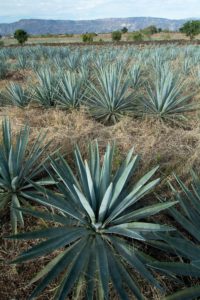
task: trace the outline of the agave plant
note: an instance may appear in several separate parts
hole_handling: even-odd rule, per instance
[[[129,114],[132,110],[134,101],[134,97],[133,93],[129,91],[130,83],[128,79],[124,74],[123,68],[119,64],[115,65],[111,64],[104,68],[100,68],[96,73],[97,85],[91,83],[89,87],[90,94],[89,95],[89,104],[91,115],[97,119],[109,123],[115,123],[125,114]]]
[[[192,68],[193,66],[191,59],[191,58],[186,57],[183,62],[182,69],[182,71],[185,76],[189,76]]]
[[[34,88],[34,97],[36,101],[37,101],[42,105],[46,107],[51,107],[56,105],[56,103],[59,87],[58,77],[57,74],[52,73],[52,71],[48,69],[40,69],[40,70],[36,72],[39,81],[39,85]]]
[[[76,52],[70,53],[68,55],[65,59],[65,63],[70,70],[75,71],[79,66],[80,58],[80,54],[77,50]]]
[[[156,81],[151,84],[149,83],[146,88],[146,95],[142,96],[139,101],[138,110],[139,114],[144,115],[148,115],[159,118],[164,119],[180,119],[178,120],[184,119],[184,113],[191,111],[198,107],[191,103],[192,95],[183,95],[184,87],[184,83],[180,80],[178,75],[174,74],[170,71],[167,72],[160,72],[160,76],[157,76]]]
[[[29,103],[31,99],[31,97],[30,92],[22,88],[22,86],[14,83],[10,83],[6,90],[6,98],[10,101],[16,106],[21,107],[21,108],[27,106]]]
[[[17,68],[24,70],[29,66],[28,60],[27,58],[27,54],[25,53],[21,53],[23,54],[19,54],[18,57],[17,64]]]
[[[22,227],[24,223],[23,217],[21,212],[15,209],[16,207],[20,207],[22,203],[26,204],[25,197],[21,194],[25,191],[33,188],[33,185],[28,182],[29,180],[36,181],[40,185],[53,183],[52,179],[43,179],[44,171],[41,160],[45,151],[49,145],[41,146],[46,135],[40,134],[28,153],[27,150],[30,128],[27,126],[19,132],[15,140],[13,136],[10,123],[8,119],[5,119],[2,123],[2,133],[3,131],[2,141],[0,145],[0,211],[3,211],[6,207],[10,207],[10,215],[13,232],[17,233],[17,228],[18,222]]]
[[[54,59],[53,58],[52,65],[57,69],[61,69],[65,68],[65,63],[64,59],[57,55]]]
[[[84,87],[85,81],[84,77],[81,76],[72,72],[68,71],[63,75],[59,85],[59,93],[57,98],[57,102],[61,107],[65,107],[69,109],[71,108],[75,108],[79,107],[81,103],[85,96],[85,91]]]
[[[8,74],[9,68],[9,64],[7,62],[1,61],[0,62],[0,79],[5,79]]]
[[[62,277],[55,294],[55,300],[66,299],[73,287],[77,294],[81,287],[85,286],[85,299],[96,299],[95,294],[98,299],[108,299],[110,282],[114,287],[122,300],[129,299],[127,289],[138,299],[143,299],[135,278],[130,273],[126,265],[133,268],[151,284],[158,288],[162,288],[146,265],[148,259],[140,249],[140,244],[155,238],[154,234],[160,232],[167,232],[173,230],[171,227],[163,225],[145,222],[146,218],[174,205],[174,202],[156,204],[149,206],[142,204],[141,199],[158,184],[159,179],[151,180],[157,169],[156,167],[144,176],[129,189],[130,179],[136,170],[139,159],[138,155],[132,158],[133,152],[132,149],[114,175],[112,171],[113,154],[114,148],[108,145],[101,165],[98,144],[90,146],[90,155],[89,162],[84,162],[78,146],[75,151],[76,170],[75,174],[61,155],[59,160],[51,159],[51,164],[56,175],[53,175],[58,182],[58,192],[51,191],[34,184],[39,193],[23,191],[23,196],[40,204],[56,209],[57,213],[53,214],[35,210],[21,209],[24,213],[47,220],[57,222],[58,226],[34,232],[24,233],[9,237],[11,239],[31,239],[46,238],[46,240],[24,252],[13,263],[20,263],[45,255],[62,247],[61,252],[41,270],[31,282],[41,281],[30,296],[30,300],[36,297],[56,278],[62,273]]]
[[[181,209],[179,210],[173,207],[169,209],[170,214],[176,221],[192,238],[192,240],[180,231],[178,236],[164,236],[163,240],[164,240],[169,247],[167,251],[170,251],[175,254],[183,257],[183,262],[186,258],[186,260],[190,262],[184,262],[165,263],[159,262],[159,266],[155,261],[152,265],[158,270],[183,276],[188,276],[196,278],[200,278],[200,180],[196,174],[192,172],[193,183],[192,184],[191,190],[181,181],[179,177],[175,176],[176,180],[182,190],[178,193],[171,184],[171,187],[174,194],[174,198],[179,202]],[[190,300],[200,298],[200,286],[194,286],[176,293],[173,295],[166,298],[167,300],[190,299]],[[159,248],[167,246],[162,243],[164,242],[155,243],[158,245],[159,243]]]
[[[198,67],[195,69],[193,69],[192,74],[194,82],[196,83],[199,88],[200,82],[200,68]]]
[[[32,58],[32,60],[30,62],[30,66],[31,70],[32,70],[37,73],[38,72],[40,68],[40,64],[38,60],[36,58]]]
[[[140,87],[143,83],[142,77],[142,73],[141,66],[139,64],[135,64],[131,69],[129,73],[131,83],[131,87],[136,89]]]

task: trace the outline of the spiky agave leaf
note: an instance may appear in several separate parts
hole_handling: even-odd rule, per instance
[[[89,86],[89,98],[88,102],[91,115],[97,119],[109,123],[115,123],[125,114],[129,114],[132,110],[134,101],[134,97],[133,93],[129,91],[130,84],[129,79],[125,76],[124,71],[121,65],[117,64],[115,65],[111,64],[104,68],[101,68],[96,71],[96,84],[92,83]]]
[[[65,59],[65,64],[67,65],[68,69],[74,71],[79,67],[80,59],[80,52],[78,51],[74,52],[72,52],[67,55]]]
[[[28,105],[31,99],[31,96],[29,91],[22,88],[22,86],[15,83],[11,82],[9,86],[7,87],[6,92],[6,99],[16,106],[23,108],[24,107]]]
[[[142,115],[147,115],[158,118],[163,119],[184,119],[184,113],[197,109],[197,105],[196,107],[192,102],[191,104],[192,95],[184,95],[183,93],[184,83],[180,80],[178,75],[168,70],[168,72],[161,72],[156,78],[155,82],[148,83],[146,87],[146,95],[140,97],[138,107],[138,113]]]
[[[59,85],[58,74],[54,74],[51,70],[46,68],[47,69],[41,69],[36,72],[39,81],[39,85],[35,86],[34,89],[34,99],[40,103],[42,105],[46,107],[51,107],[56,105],[57,95],[58,97]]]
[[[28,60],[27,53],[21,53],[18,55],[17,62],[17,68],[24,70],[25,69],[29,66],[29,62]]]
[[[187,288],[181,291],[175,293],[163,299],[164,300],[192,300],[199,299],[200,295],[200,286],[195,286],[191,288]]]
[[[181,232],[176,236],[164,236],[163,239],[168,247],[168,251],[186,259],[190,262],[186,263],[182,262],[168,263],[164,263],[160,262],[158,266],[157,261],[151,264],[154,268],[161,271],[170,273],[176,275],[184,276],[188,276],[196,278],[200,278],[200,209],[200,180],[194,171],[192,171],[192,177],[193,181],[191,190],[188,188],[179,177],[175,175],[176,180],[182,190],[178,193],[170,183],[174,196],[173,200],[175,199],[179,202],[181,209],[172,208],[168,209],[170,214],[182,228],[192,236],[192,240],[185,235]],[[167,299],[196,299],[200,294],[200,287],[191,287],[193,288],[186,289],[173,295],[168,297]],[[159,243],[159,247],[162,247],[162,243],[163,242]]]
[[[59,84],[59,91],[57,99],[57,102],[59,106],[64,107],[69,109],[71,108],[75,108],[79,107],[81,103],[84,98],[85,94],[84,83],[85,85],[85,78],[78,74],[76,74],[70,71],[68,71],[63,75],[61,80]]]
[[[109,299],[109,284],[112,283],[121,299],[129,299],[127,288],[138,299],[143,299],[135,278],[128,271],[127,264],[133,268],[151,284],[158,288],[162,288],[146,265],[155,258],[145,256],[138,248],[138,243],[144,243],[155,238],[154,233],[172,231],[172,227],[145,222],[146,218],[174,205],[174,202],[157,204],[145,207],[139,201],[158,184],[159,179],[151,180],[158,167],[145,174],[129,191],[128,184],[135,172],[139,161],[139,156],[132,157],[133,148],[114,175],[112,171],[112,164],[114,148],[108,145],[101,165],[99,149],[97,145],[90,145],[90,153],[89,162],[84,162],[78,146],[75,151],[76,172],[72,171],[67,163],[61,156],[59,160],[51,159],[51,164],[56,176],[59,180],[58,186],[58,192],[51,191],[34,184],[35,188],[42,193],[23,192],[24,196],[40,204],[57,209],[57,214],[42,213],[38,211],[21,210],[25,213],[48,220],[53,220],[62,225],[35,232],[24,233],[9,237],[13,239],[28,239],[45,238],[47,239],[23,253],[13,262],[17,263],[24,262],[64,247],[63,251],[50,261],[32,281],[32,283],[41,280],[33,292],[30,299],[38,296],[48,284],[62,273],[63,275],[55,295],[55,300],[66,299],[72,289],[80,286],[83,282],[86,284],[85,299],[95,299],[95,293],[101,299]],[[132,239],[131,245],[126,238]]]
[[[25,190],[33,189],[33,185],[26,180],[36,181],[40,185],[51,184],[53,183],[52,179],[42,178],[45,172],[41,161],[44,151],[48,148],[49,144],[43,145],[45,134],[40,134],[33,145],[28,154],[27,153],[27,148],[29,140],[30,127],[25,126],[16,137],[16,139],[13,138],[10,122],[8,119],[3,119],[2,125],[3,139],[0,145],[0,209],[1,211],[9,205],[11,221],[13,232],[17,232],[17,226],[18,222],[22,227],[24,223],[22,213],[14,208],[20,207],[25,198],[22,194]]]
[[[142,72],[141,65],[139,64],[134,64],[132,68],[131,68],[129,73],[130,79],[130,83],[132,88],[138,89],[144,82],[144,80],[142,78]]]

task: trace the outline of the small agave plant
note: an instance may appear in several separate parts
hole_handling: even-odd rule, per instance
[[[162,69],[166,71],[159,72],[154,82],[147,84],[146,89],[146,95],[140,97],[138,108],[138,113],[142,115],[147,115],[158,118],[164,120],[179,120],[184,119],[184,113],[191,111],[198,108],[191,102],[192,98],[192,95],[184,95],[183,91],[184,89],[184,83],[182,82],[177,74],[173,74],[173,72]]]
[[[142,72],[141,65],[139,64],[134,64],[132,68],[131,68],[129,73],[130,79],[130,83],[132,88],[137,89],[141,87],[143,85],[144,81],[142,77]]]
[[[48,148],[49,144],[42,146],[45,134],[40,134],[29,152],[27,154],[27,147],[28,145],[30,128],[27,126],[21,130],[15,139],[12,134],[11,125],[8,119],[5,119],[2,124],[2,133],[3,131],[2,141],[0,145],[0,212],[1,212],[8,207],[10,208],[10,215],[13,232],[17,232],[18,223],[23,227],[24,223],[22,213],[15,209],[21,207],[21,203],[26,204],[26,199],[22,194],[27,190],[33,189],[33,185],[29,183],[29,180],[35,181],[40,185],[51,184],[53,183],[52,179],[42,178],[45,172],[43,165],[44,161],[40,161],[46,149]]]
[[[17,66],[15,66],[19,69],[25,70],[27,67],[28,69],[29,63],[27,56],[27,53],[22,53],[24,54],[20,54],[18,55]]]
[[[8,63],[4,61],[0,61],[0,79],[5,79],[8,74],[9,70],[9,64]]]
[[[59,254],[42,269],[30,283],[40,281],[30,297],[31,300],[38,296],[53,280],[62,275],[54,296],[56,300],[67,299],[68,294],[75,292],[77,297],[80,291],[85,294],[85,299],[109,299],[110,283],[114,287],[120,299],[129,299],[130,293],[138,299],[144,299],[139,288],[135,277],[129,271],[130,267],[134,269],[148,282],[156,287],[161,288],[147,264],[155,258],[143,254],[141,245],[148,241],[156,239],[155,233],[172,231],[173,227],[147,222],[145,219],[163,210],[172,206],[175,202],[162,203],[146,206],[142,202],[142,198],[158,184],[159,179],[151,179],[158,168],[156,167],[145,175],[129,189],[129,183],[136,170],[139,160],[138,156],[132,157],[133,149],[129,152],[126,158],[116,172],[112,171],[114,147],[108,145],[102,163],[97,142],[96,145],[90,145],[90,154],[89,161],[84,162],[78,146],[75,151],[75,159],[76,167],[75,174],[61,155],[58,161],[51,158],[51,164],[55,173],[53,177],[58,181],[57,191],[52,191],[32,183],[38,191],[34,192],[23,191],[23,196],[38,203],[55,209],[55,214],[44,212],[37,210],[22,209],[18,211],[46,220],[54,222],[57,226],[34,232],[23,233],[9,237],[10,239],[25,240],[42,238],[46,239],[21,254],[13,263],[19,263],[28,261],[50,253],[61,248]]]
[[[58,74],[53,73],[50,69],[41,69],[36,72],[39,82],[39,83],[34,89],[34,99],[38,102],[43,106],[48,108],[56,105],[57,97],[59,88],[58,81]]]
[[[81,103],[85,96],[85,91],[84,86],[85,82],[85,78],[78,74],[76,74],[71,71],[67,71],[62,77],[59,84],[59,91],[57,99],[57,105],[69,109],[75,108],[79,107]]]
[[[31,96],[28,90],[23,89],[22,86],[14,83],[12,83],[7,87],[6,92],[6,97],[10,103],[11,102],[14,105],[19,107],[22,108],[28,105],[31,99]]]
[[[96,84],[91,83],[89,87],[89,98],[88,102],[90,110],[91,115],[95,117],[97,120],[101,120],[105,123],[115,123],[125,114],[129,114],[132,110],[134,101],[134,97],[133,93],[129,91],[130,83],[128,78],[124,75],[124,71],[120,64],[115,65],[113,64],[106,67],[106,68],[100,67],[96,72]]]

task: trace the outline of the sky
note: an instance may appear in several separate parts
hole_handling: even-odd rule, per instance
[[[22,19],[36,18],[37,19],[46,19],[81,20],[116,17],[136,17],[140,16],[153,17],[160,17],[173,19],[192,18],[200,18],[200,0],[123,0],[48,0],[0,0],[0,23],[8,22],[13,22]]]

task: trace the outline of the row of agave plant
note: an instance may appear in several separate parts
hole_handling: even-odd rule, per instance
[[[35,69],[43,63],[49,65],[53,64],[62,67],[66,67],[72,70],[82,67],[85,68],[89,64],[95,62],[95,61],[103,66],[106,62],[110,62],[118,60],[123,61],[124,63],[128,62],[132,59],[142,62],[148,65],[155,64],[162,62],[178,62],[182,71],[186,75],[190,72],[192,68],[199,64],[200,60],[200,54],[198,46],[193,46],[181,47],[168,44],[163,47],[153,46],[142,49],[128,46],[113,48],[115,47],[82,47],[82,49],[71,47],[47,47],[41,46],[35,47],[13,48],[8,48],[0,49],[0,58],[1,66],[10,67],[14,66],[17,70],[31,68]]]
[[[108,123],[116,123],[123,115],[138,116],[143,116],[147,115],[163,119],[184,119],[184,113],[197,109],[192,100],[194,93],[185,94],[187,84],[181,77],[177,71],[173,71],[168,63],[156,63],[151,73],[151,79],[146,76],[140,64],[136,63],[129,68],[124,67],[123,62],[111,63],[106,66],[101,64],[97,59],[92,73],[91,70],[79,69],[75,71],[65,70],[58,68],[56,72],[48,68],[36,70],[37,80],[37,84],[26,89],[20,85],[15,83],[11,83],[7,87],[6,91],[1,93],[1,98],[8,102],[23,108],[31,102],[36,102],[45,107],[58,107],[66,109],[74,109],[84,105],[95,119]]]
[[[101,158],[98,142],[90,144],[88,160],[84,160],[78,145],[74,151],[74,160],[75,164],[72,169],[64,157],[59,151],[52,153],[49,157],[44,158],[49,145],[44,143],[45,134],[41,132],[29,150],[29,134],[31,129],[27,126],[23,127],[18,135],[14,137],[9,120],[5,119],[2,123],[2,139],[0,147],[0,182],[1,190],[0,205],[1,211],[6,211],[9,207],[11,221],[14,235],[4,238],[14,240],[43,240],[18,256],[12,263],[23,263],[51,253],[56,251],[57,255],[31,280],[32,285],[39,281],[29,299],[36,299],[52,281],[59,278],[54,297],[57,300],[66,299],[69,294],[74,299],[109,299],[110,291],[114,288],[120,299],[144,299],[133,270],[137,272],[145,281],[160,290],[164,294],[168,293],[162,286],[155,274],[160,274],[181,286],[184,276],[189,277],[200,278],[200,244],[200,180],[196,174],[192,172],[193,183],[190,189],[176,176],[179,192],[171,185],[172,199],[168,201],[159,197],[156,204],[147,205],[146,196],[155,189],[159,183],[159,178],[155,178],[158,167],[153,169],[136,181],[134,180],[139,162],[139,155],[133,156],[134,151],[132,148],[118,168],[113,168],[114,146],[108,144],[104,154]],[[19,233],[24,225],[24,215],[42,219],[49,225],[44,229],[34,231]],[[200,286],[194,286],[170,296],[164,299],[197,299],[200,295]],[[153,216],[163,211],[176,221],[177,228],[167,225],[153,222]],[[157,249],[158,256],[165,252],[171,261],[162,261],[141,249],[145,245],[149,246],[145,249]]]

